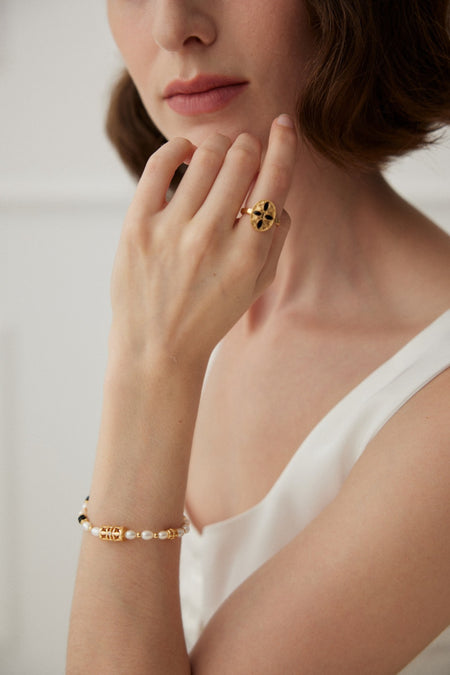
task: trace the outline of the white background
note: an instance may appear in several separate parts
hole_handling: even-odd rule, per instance
[[[133,184],[104,137],[103,123],[109,88],[122,63],[108,32],[103,0],[0,0],[0,525],[0,675],[58,675],[63,673],[68,618],[80,533],[74,518],[89,486],[99,419],[106,343],[109,323],[109,274],[122,220],[133,191]],[[450,231],[449,189],[450,143],[402,160],[389,170],[389,177],[402,193]]]

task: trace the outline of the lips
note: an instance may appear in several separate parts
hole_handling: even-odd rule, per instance
[[[171,109],[182,115],[194,115],[217,111],[225,106],[245,89],[249,82],[236,78],[219,75],[200,75],[190,80],[176,80],[170,83],[163,92],[163,97]]]

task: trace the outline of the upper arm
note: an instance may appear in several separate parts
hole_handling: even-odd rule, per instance
[[[322,673],[353,675],[395,673],[403,667],[450,623],[450,585],[448,581],[450,562],[450,438],[448,407],[450,387],[449,369],[413,397],[380,432],[355,465],[338,496],[318,517],[287,546],[267,562],[239,587],[213,616],[192,653],[191,659],[194,675],[300,673],[304,675]]]

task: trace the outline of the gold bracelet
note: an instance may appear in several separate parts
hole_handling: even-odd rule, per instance
[[[93,526],[88,517],[87,508],[89,499],[89,495],[83,503],[82,508],[78,516],[78,521],[86,532],[90,533],[101,540],[114,542],[131,541],[137,539],[141,539],[146,541],[155,539],[160,540],[174,540],[183,536],[190,531],[190,523],[188,518],[184,515],[183,522],[180,527],[170,528],[156,532],[151,530],[144,530],[140,532],[129,529],[124,526]]]

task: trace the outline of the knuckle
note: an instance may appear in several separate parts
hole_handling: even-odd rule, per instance
[[[246,166],[257,167],[259,163],[260,156],[257,148],[244,144],[234,145],[230,150],[229,153],[235,163],[239,166]]]
[[[164,160],[160,153],[156,152],[149,157],[146,163],[143,173],[149,176],[155,175],[159,172]]]
[[[212,229],[204,227],[198,226],[196,227],[185,227],[182,238],[182,245],[184,250],[184,254],[190,258],[197,257],[201,257],[213,248],[214,240]]]
[[[206,144],[202,146],[197,150],[197,156],[203,159],[211,158],[216,159],[222,155],[221,149],[214,145]]]
[[[150,218],[131,205],[126,214],[122,229],[120,241],[127,248],[136,252],[140,251],[145,254],[153,246],[155,242],[158,243],[159,239],[163,240],[167,238],[166,231],[159,219],[155,214]]]
[[[191,142],[187,139],[181,136],[175,136],[161,147],[168,147],[171,145],[176,145],[183,149],[191,146]]]
[[[192,143],[188,139],[181,137],[174,137],[162,145],[158,151],[155,154],[172,151],[186,153],[193,147]]]
[[[207,137],[202,144],[198,148],[197,152],[201,152],[203,150],[212,150],[219,154],[223,154],[228,148],[232,141],[226,136],[218,132],[215,132]]]
[[[250,134],[245,132],[240,134],[237,138],[235,142],[231,147],[229,152],[242,155],[244,157],[248,157],[252,159],[259,159],[261,151],[261,147],[258,139]]]
[[[206,169],[210,168],[215,167],[221,163],[223,159],[224,153],[220,148],[214,145],[207,144],[203,145],[197,150],[196,155],[197,162]]]
[[[172,154],[179,155],[188,154],[191,150],[193,146],[188,139],[180,137],[176,137],[165,143],[157,150],[150,155],[147,161],[144,169],[144,173],[149,174],[157,173],[162,167],[166,165],[168,156],[170,157]]]
[[[250,247],[244,251],[242,250],[237,253],[235,258],[233,267],[235,278],[240,279],[248,277],[252,277],[259,273],[263,261],[260,249],[258,248]]]
[[[149,239],[149,228],[144,223],[142,219],[134,218],[126,221],[122,233],[122,241],[124,246],[128,252],[144,250],[148,247]]]

